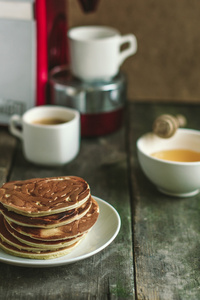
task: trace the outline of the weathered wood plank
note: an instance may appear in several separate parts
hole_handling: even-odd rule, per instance
[[[192,299],[200,299],[200,261],[199,257],[200,249],[200,195],[191,198],[179,199],[166,196],[159,193],[143,174],[138,164],[136,152],[136,140],[143,134],[151,130],[154,119],[161,114],[166,113],[176,114],[180,113],[185,115],[188,121],[187,126],[189,128],[200,129],[200,106],[184,105],[134,104],[130,106],[129,117],[130,122],[129,127],[129,144],[131,170],[132,192],[134,215],[134,254],[136,278],[136,291],[138,299],[160,299],[164,300],[177,299],[191,300]]]
[[[57,168],[49,168],[39,167],[27,162],[24,158],[20,147],[18,148],[10,180],[22,179],[38,177],[69,175],[75,175],[80,176],[87,180],[91,187],[92,194],[101,198],[112,204],[118,211],[121,217],[122,225],[119,235],[114,242],[101,252],[90,258],[70,265],[48,269],[34,269],[11,266],[1,263],[0,266],[0,299],[18,300],[45,299],[73,300],[95,299],[134,299],[134,279],[132,249],[131,216],[130,207],[126,151],[125,153],[124,128],[118,132],[105,137],[93,139],[82,139],[81,150],[77,158],[66,166]]]

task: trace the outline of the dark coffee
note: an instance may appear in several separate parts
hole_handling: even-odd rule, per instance
[[[42,119],[36,120],[32,122],[33,124],[44,125],[55,125],[62,124],[68,122],[68,120],[56,118],[44,118]]]

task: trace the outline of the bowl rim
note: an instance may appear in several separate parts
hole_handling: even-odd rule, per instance
[[[190,162],[185,162],[171,161],[158,158],[152,156],[144,152],[141,148],[139,144],[140,144],[141,140],[142,140],[147,136],[151,134],[153,134],[153,132],[147,132],[138,138],[136,142],[137,151],[139,152],[146,157],[152,160],[152,161],[156,161],[161,163],[170,165],[187,166],[198,166],[200,165],[200,161]],[[199,130],[191,129],[182,128],[178,128],[177,131],[184,132],[188,133],[195,134],[199,135],[200,138],[200,132]]]

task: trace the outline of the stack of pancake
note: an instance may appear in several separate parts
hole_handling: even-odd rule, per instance
[[[83,178],[72,176],[64,176],[66,177],[37,178],[21,181],[14,181],[6,183],[0,188],[0,247],[6,252],[12,255],[28,258],[39,259],[49,259],[59,257],[70,253],[85,237],[97,220],[99,213],[99,208],[97,202],[92,198],[88,184]]]

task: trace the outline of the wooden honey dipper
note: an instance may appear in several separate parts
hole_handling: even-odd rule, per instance
[[[153,132],[158,136],[162,138],[169,138],[173,136],[178,128],[180,127],[184,127],[186,124],[186,118],[182,115],[173,116],[168,114],[164,114],[156,118],[156,119],[153,124]]]

